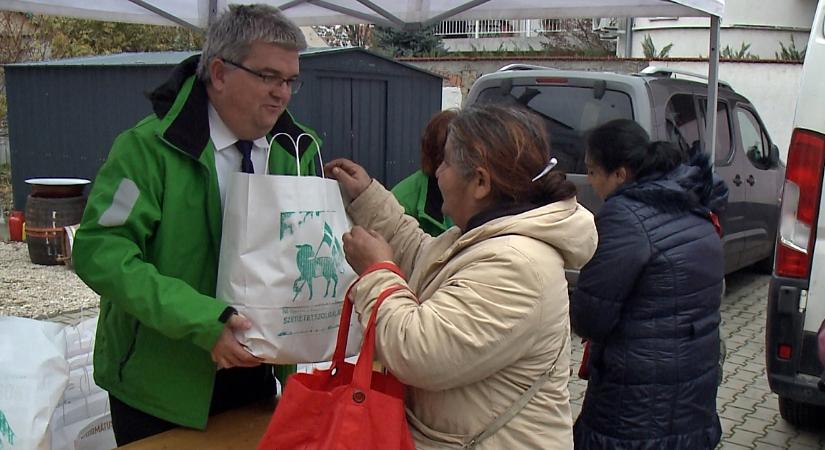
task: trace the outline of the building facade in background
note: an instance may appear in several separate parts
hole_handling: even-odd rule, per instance
[[[800,52],[806,46],[818,0],[788,0],[777,2],[746,0],[726,0],[725,11],[721,24],[720,51],[728,47],[734,54],[741,53],[745,58],[776,59],[776,53],[782,54],[782,47],[788,50],[792,47]],[[668,56],[672,58],[707,58],[709,45],[709,18],[697,18],[657,17],[632,19],[630,48],[631,52],[627,54],[626,20],[619,19],[620,31],[617,35],[617,56],[645,57],[643,43],[648,35],[657,51],[672,43]]]
[[[733,59],[787,59],[795,53],[800,56],[807,42],[817,0],[788,0],[781,2],[746,0],[727,0],[722,25],[720,50],[728,49],[727,57]],[[616,56],[647,58],[644,42],[648,40],[648,50],[652,47],[656,56],[669,45],[667,56],[673,58],[707,58],[709,43],[708,31],[709,18],[654,17],[650,18],[587,18],[589,29],[603,40],[615,42]],[[558,35],[564,35],[581,28],[581,21],[574,19],[539,18],[527,20],[451,20],[440,23],[434,32],[442,37],[445,49],[452,52],[511,50],[523,51],[540,50]]]
[[[541,50],[548,41],[545,35],[549,33],[562,33],[566,30],[564,19],[545,19],[503,20],[450,20],[442,22],[435,27],[435,34],[442,37],[445,50],[452,52],[489,51],[505,50],[509,51],[518,50],[524,51],[531,50]]]

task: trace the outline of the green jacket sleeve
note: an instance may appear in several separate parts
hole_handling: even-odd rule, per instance
[[[222,301],[199,292],[184,280],[160,273],[153,262],[152,245],[154,233],[161,219],[163,201],[171,201],[164,196],[164,185],[175,178],[167,173],[169,163],[131,129],[118,137],[107,160],[98,173],[73,248],[73,260],[77,273],[83,281],[100,295],[147,326],[173,339],[186,339],[209,352],[225,326],[217,320],[227,305]],[[194,261],[180,261],[180,264],[192,264]]]
[[[406,214],[418,218],[418,205],[420,201],[419,197],[421,192],[420,181],[423,174],[420,170],[410,175],[398,183],[391,191],[392,193],[404,209]]]

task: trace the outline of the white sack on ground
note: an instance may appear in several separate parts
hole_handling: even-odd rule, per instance
[[[68,382],[69,367],[65,355],[66,343],[62,325],[54,323],[14,317],[0,317],[0,449],[48,450],[52,447],[49,429],[50,420]]]
[[[107,393],[94,383],[93,374],[93,362],[94,342],[98,317],[94,316],[83,321],[76,325],[65,327],[67,361],[70,368],[68,384],[52,416],[52,450],[108,450],[116,446],[112,429]]]

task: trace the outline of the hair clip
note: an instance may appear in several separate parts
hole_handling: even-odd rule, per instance
[[[542,171],[530,181],[534,182],[538,180],[546,175],[556,166],[558,162],[556,158],[554,157],[550,159],[548,163]]]

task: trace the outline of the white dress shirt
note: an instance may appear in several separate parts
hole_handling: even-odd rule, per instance
[[[224,208],[227,188],[231,173],[240,171],[242,156],[240,152],[234,145],[239,140],[232,131],[228,128],[215,109],[210,103],[208,107],[208,116],[211,139],[215,148],[215,162],[217,178],[221,201],[221,211]],[[267,154],[268,142],[265,136],[253,141],[251,157],[256,174],[267,174]]]

